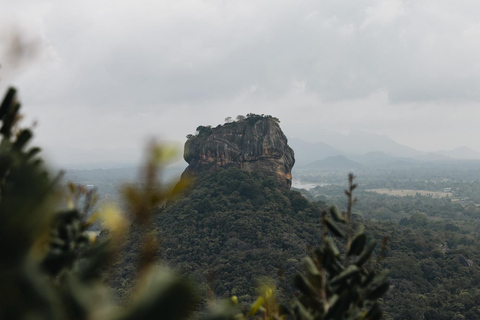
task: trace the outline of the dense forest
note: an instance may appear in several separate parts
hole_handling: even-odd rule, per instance
[[[162,241],[162,259],[204,285],[204,291],[212,290],[215,295],[222,297],[237,295],[243,300],[249,300],[255,295],[254,287],[249,286],[249,279],[262,279],[263,275],[272,278],[288,294],[282,294],[283,299],[295,291],[289,280],[299,269],[298,263],[303,255],[308,254],[308,248],[317,246],[320,241],[320,210],[331,204],[332,198],[344,210],[347,202],[343,193],[345,186],[318,187],[301,193],[275,188],[275,179],[254,175],[232,168],[201,177],[198,185],[157,214],[155,219]],[[363,191],[359,180],[358,200],[354,208],[354,219],[365,224],[369,236],[381,242],[386,236],[388,240],[385,256],[379,267],[390,271],[391,286],[382,302],[386,319],[480,319],[480,311],[475,303],[480,298],[479,233],[478,209],[444,199],[438,199],[427,196],[397,197]]]
[[[392,285],[384,300],[386,318],[401,319],[479,319],[480,312],[476,302],[480,297],[480,269],[479,264],[480,210],[477,204],[480,183],[477,169],[472,167],[457,168],[439,164],[448,170],[441,171],[426,167],[385,169],[369,170],[360,175],[357,193],[356,213],[364,219],[369,232],[378,238],[385,236],[389,237],[387,254],[382,266],[390,270]],[[322,201],[328,203],[338,203],[341,209],[345,207],[342,192],[344,188],[341,182],[345,174],[343,170],[332,171],[309,177],[319,185],[308,190],[298,190],[311,201]],[[411,194],[403,196],[373,192],[376,187],[392,191],[401,189],[412,190]],[[446,187],[453,192],[437,197],[427,194],[414,193],[416,191],[435,191],[441,194]]]

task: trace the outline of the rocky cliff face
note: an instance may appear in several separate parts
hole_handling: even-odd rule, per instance
[[[197,174],[206,170],[214,170],[220,167],[234,166],[247,171],[262,171],[277,177],[280,185],[290,189],[292,180],[291,170],[295,162],[293,150],[288,146],[286,137],[275,120],[268,118],[261,118],[255,122],[246,120],[227,124],[210,129],[195,136],[190,137],[185,144],[184,159],[190,164],[183,174]]]

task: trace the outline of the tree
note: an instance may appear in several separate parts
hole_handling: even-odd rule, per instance
[[[240,122],[245,120],[247,118],[245,116],[241,115],[237,115],[236,120]]]
[[[210,125],[206,126],[200,125],[202,126],[198,126],[196,130],[198,135],[201,136],[205,136],[209,135],[213,133],[212,127]]]

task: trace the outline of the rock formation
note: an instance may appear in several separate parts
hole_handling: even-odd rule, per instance
[[[278,120],[269,116],[250,115],[246,119],[218,126],[214,128],[200,126],[197,130],[197,135],[191,135],[185,143],[184,158],[189,164],[184,173],[196,175],[207,170],[215,170],[221,167],[234,166],[247,171],[261,171],[276,176],[281,185],[290,189],[292,180],[291,170],[295,162],[293,150],[288,146],[286,137],[278,125]]]

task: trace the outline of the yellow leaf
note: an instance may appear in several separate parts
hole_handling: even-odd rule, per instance
[[[90,244],[95,244],[97,239],[97,237],[99,233],[100,232],[90,231],[89,232],[85,232],[85,233],[88,238]]]
[[[249,312],[248,317],[250,317],[256,314],[258,310],[264,303],[265,302],[263,297],[259,297],[252,305]]]
[[[268,288],[265,292],[265,299],[270,299],[268,298],[272,297],[273,293],[273,289],[272,288]]]
[[[90,215],[86,222],[86,225],[87,227],[92,225],[93,224],[97,221],[98,221],[101,216],[101,213],[98,211],[97,211]]]
[[[150,157],[152,163],[161,164],[163,164],[172,160],[178,153],[178,149],[176,146],[172,145],[168,145],[162,144],[164,145],[156,145],[152,148],[151,152]]]
[[[68,186],[70,193],[74,194],[76,189],[75,184],[71,182],[70,183],[69,181]]]
[[[71,210],[75,209],[74,208],[74,205],[71,197],[69,196],[67,196],[67,208]]]
[[[106,228],[111,231],[117,235],[121,235],[125,230],[127,226],[127,222],[125,218],[121,212],[116,206],[112,204],[108,204],[100,211],[103,219],[103,223]]]

